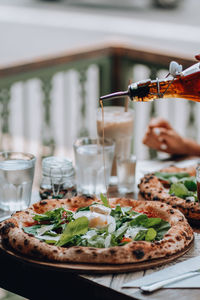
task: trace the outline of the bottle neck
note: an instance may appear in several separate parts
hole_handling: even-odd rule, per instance
[[[136,83],[130,85],[128,89],[131,100],[138,102],[143,101],[144,102],[162,98],[184,98],[186,99],[200,102],[200,69],[191,74],[182,73],[175,78],[171,77],[171,76],[163,80],[148,80]]]
[[[200,63],[196,63],[187,69],[182,72],[182,68],[174,69],[174,63],[172,66],[173,68],[170,69],[170,74],[174,74],[170,76],[163,80],[152,80],[148,79],[129,85],[128,90],[109,94],[100,97],[100,101],[105,101],[103,100],[128,96],[134,101],[138,102],[143,101],[149,101],[161,98],[183,98],[195,101],[200,102]]]

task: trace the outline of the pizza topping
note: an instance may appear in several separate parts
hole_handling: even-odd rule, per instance
[[[110,207],[107,197],[105,196],[101,193],[100,196],[100,198],[102,202],[105,207]]]
[[[37,235],[40,236],[44,235],[46,232],[51,231],[54,227],[53,223],[52,225],[45,225],[40,227],[36,229]]]
[[[72,220],[73,216],[73,212],[69,210],[67,210],[62,207],[58,208],[57,209],[48,211],[43,214],[34,214],[36,215],[32,218],[39,223],[37,224],[54,224],[54,228],[57,227],[57,228],[60,227],[63,222],[69,222]]]
[[[176,183],[173,183],[170,187],[169,194],[172,195],[188,200],[188,199],[192,201],[198,201],[197,192],[197,187],[196,183],[192,177],[191,180],[187,179],[188,180],[184,181],[183,180]],[[195,188],[196,186],[196,190]]]
[[[95,204],[93,205],[92,205],[88,208],[90,208],[90,211],[106,215],[109,215],[111,212],[111,208],[105,206],[103,205]]]
[[[176,196],[180,198],[192,201],[198,201],[197,194],[197,187],[196,178],[192,176],[191,176],[187,173],[183,172],[179,173],[168,173],[156,172],[155,175],[157,177],[161,180],[164,185],[165,186],[167,182],[169,189],[169,194],[173,196]]]
[[[74,215],[75,220],[76,219],[79,218],[83,216],[87,217],[89,221],[89,227],[92,228],[107,228],[108,226],[108,232],[114,232],[116,227],[115,220],[112,216],[89,211],[80,211]]]
[[[181,179],[186,177],[190,177],[189,173],[184,172],[176,173],[160,172],[155,172],[155,176],[160,179],[164,181],[168,181],[169,183],[173,183],[178,181],[178,179]]]
[[[64,231],[60,237],[59,241],[55,244],[58,246],[62,246],[66,244],[75,236],[85,234],[88,230],[89,221],[88,220],[85,216],[83,216],[71,222],[65,227]]]
[[[34,235],[36,238],[44,240],[47,243],[65,247],[74,246],[81,246],[102,248],[106,248],[114,246],[121,246],[129,242],[137,241],[141,241],[141,240],[150,242],[162,239],[170,227],[169,223],[160,218],[150,217],[146,214],[132,210],[132,207],[122,207],[118,204],[114,209],[97,203],[80,209],[75,212],[70,211],[63,208],[58,208],[40,215],[38,213],[32,218],[38,222],[38,224],[33,226],[23,228],[26,233]]]

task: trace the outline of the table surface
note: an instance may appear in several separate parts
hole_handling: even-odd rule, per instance
[[[111,298],[123,300],[124,299],[149,299],[153,300],[160,299],[172,299],[177,296],[182,298],[182,300],[188,299],[193,300],[199,299],[199,289],[162,289],[149,295],[144,295],[136,288],[130,288],[122,289],[123,283],[145,276],[174,264],[199,255],[200,251],[200,230],[195,229],[195,241],[193,246],[186,254],[169,264],[152,269],[136,272],[117,274],[93,275],[81,275],[67,272],[63,270],[54,270],[50,268],[32,265],[28,263],[19,261],[10,256],[1,250],[0,253],[0,263],[1,267],[0,278],[0,286],[5,289],[30,299],[51,299],[72,295],[74,299],[80,299],[83,295],[87,296],[87,299],[111,299]],[[136,174],[137,175],[136,184],[145,173],[162,168],[161,167],[171,164],[171,162],[156,162],[145,161],[141,162],[138,162]],[[181,166],[193,165],[194,161],[188,161],[177,163]],[[34,201],[38,198],[34,194],[33,201]],[[0,212],[0,217],[2,216],[2,212]],[[113,192],[114,188],[110,190]]]

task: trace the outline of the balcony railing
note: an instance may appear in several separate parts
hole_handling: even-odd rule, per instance
[[[89,135],[96,136],[96,126],[95,111],[98,105],[98,96],[111,92],[127,88],[129,80],[136,81],[146,78],[154,78],[166,75],[170,60],[176,60],[186,68],[195,62],[190,59],[138,49],[134,49],[128,45],[104,45],[98,45],[95,49],[82,49],[76,52],[63,54],[62,56],[45,58],[0,69],[0,126],[1,130],[0,139],[0,150],[14,150],[30,152],[44,156],[48,155],[59,154],[71,156],[73,141],[79,136]],[[134,150],[139,158],[145,158],[150,153],[141,142],[145,129],[151,117],[157,115],[167,118],[179,133],[192,136],[200,140],[199,121],[198,114],[200,109],[198,104],[188,101],[162,100],[150,103],[134,103],[135,115],[135,131]]]

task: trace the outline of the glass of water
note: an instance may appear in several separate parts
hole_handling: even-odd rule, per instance
[[[85,137],[77,140],[74,144],[74,149],[76,165],[76,174],[77,192],[84,194],[93,194],[100,195],[100,193],[106,193],[106,189],[109,183],[114,154],[115,144],[111,139],[105,139],[104,144],[104,154],[103,151],[103,139],[94,139]],[[105,171],[104,168],[104,159],[105,161]]]
[[[117,169],[118,187],[118,191],[122,194],[130,193],[134,192],[135,188],[135,179],[136,161],[136,157],[133,155],[129,157],[119,157],[117,160]]]
[[[18,152],[1,152],[0,155],[0,209],[7,211],[13,212],[19,210],[25,209],[30,205],[31,199],[32,186],[33,182],[34,174],[35,163],[36,159],[34,155]]]

